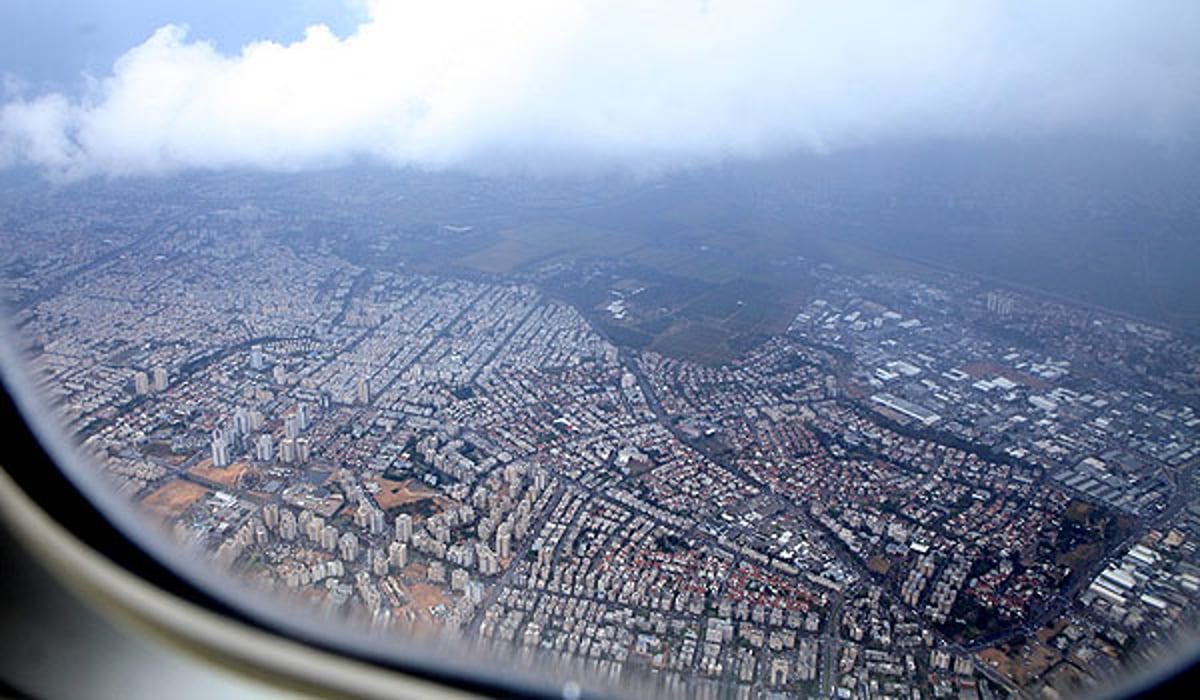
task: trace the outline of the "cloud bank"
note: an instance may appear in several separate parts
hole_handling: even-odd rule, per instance
[[[358,158],[423,167],[652,170],[724,159],[832,149],[910,138],[965,138],[1064,131],[1091,131],[1163,142],[1195,141],[1200,121],[1200,4],[1193,2],[1037,2],[930,0],[840,3],[797,0],[617,0],[375,1],[367,5],[366,19],[343,38],[319,24],[294,43],[255,42],[227,55],[179,25],[163,26],[77,95],[51,94],[11,96],[0,109],[0,165],[33,164],[56,176],[119,175],[236,167],[289,170],[335,166]]]

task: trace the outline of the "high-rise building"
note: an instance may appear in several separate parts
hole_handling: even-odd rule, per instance
[[[407,514],[399,514],[395,520],[395,536],[396,540],[402,543],[407,543],[411,540],[413,532],[413,523],[411,515]]]
[[[168,375],[166,370],[161,367],[157,367],[152,370],[152,380],[153,390],[157,392],[165,391],[168,386]]]
[[[389,564],[389,557],[381,550],[372,549],[371,552],[371,559],[372,573],[381,577],[387,575]]]
[[[297,416],[299,431],[306,431],[309,426],[309,411],[307,405],[303,403],[299,403],[296,407],[295,415]]]
[[[256,371],[262,371],[265,367],[266,363],[265,356],[260,345],[252,345],[250,352],[250,368]]]
[[[354,561],[358,556],[358,552],[359,544],[358,539],[353,533],[345,532],[338,541],[338,548],[342,560],[347,562]]]
[[[279,520],[279,535],[282,540],[291,542],[297,538],[297,522],[295,517],[290,509],[285,509],[280,513]]]
[[[256,456],[259,461],[268,462],[272,460],[274,455],[273,440],[270,434],[264,433],[259,436],[256,443]]]
[[[382,534],[385,529],[385,515],[383,511],[377,508],[371,508],[368,518],[368,524],[369,530],[372,535]]]
[[[450,530],[444,521],[432,518],[425,522],[426,527],[435,540],[443,544],[449,543],[450,539]]]
[[[287,438],[291,438],[293,439],[299,437],[301,431],[300,424],[300,417],[294,413],[288,415],[285,419],[285,434]]]
[[[511,556],[511,543],[512,538],[511,531],[511,526],[506,522],[498,526],[496,537],[496,555],[503,560],[508,560]]]
[[[143,395],[148,393],[150,389],[150,379],[146,372],[138,370],[133,376],[133,380],[135,392],[138,395]]]
[[[238,434],[243,436],[248,435],[251,430],[248,413],[244,407],[240,407],[234,412],[233,423],[234,431]]]
[[[325,525],[321,530],[320,541],[321,547],[327,551],[333,552],[337,547],[338,539],[338,531],[336,527],[331,525]]]
[[[218,468],[228,466],[230,462],[228,441],[224,433],[219,427],[212,431],[211,440],[211,450],[213,466]]]
[[[280,444],[280,459],[285,463],[291,464],[295,462],[297,458],[295,440],[291,438],[284,438]]]
[[[366,377],[362,376],[357,378],[356,391],[356,396],[358,403],[365,405],[369,404],[371,399],[371,393],[369,381]]]
[[[498,574],[500,567],[496,554],[491,551],[485,544],[480,543],[477,551],[478,565],[480,573],[487,576]]]
[[[325,528],[324,519],[319,516],[315,516],[309,511],[303,509],[298,517],[298,524],[303,528],[306,538],[315,544],[322,545],[322,539]]]
[[[407,563],[407,545],[399,542],[392,542],[389,547],[389,557],[391,565],[397,571],[404,568]]]
[[[297,458],[300,463],[306,463],[309,461],[311,454],[311,447],[308,438],[301,437],[296,440],[296,450]]]
[[[253,409],[248,412],[248,423],[250,431],[257,431],[261,429],[265,422],[265,417],[260,411]]]
[[[996,292],[989,292],[986,296],[986,304],[989,311],[1004,316],[1012,313],[1014,306],[1014,299],[1010,296]]]
[[[280,512],[278,504],[274,503],[267,503],[262,510],[262,520],[267,527],[273,529],[279,524]]]

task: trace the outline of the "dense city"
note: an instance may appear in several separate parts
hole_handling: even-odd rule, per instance
[[[333,233],[296,235],[254,205],[128,204],[81,198],[75,212],[29,208],[5,213],[4,293],[36,377],[87,455],[129,499],[179,541],[210,553],[214,567],[357,624],[398,635],[437,632],[493,654],[555,660],[587,673],[689,697],[983,698],[1068,695],[1099,687],[1170,646],[1195,623],[1200,584],[1200,505],[1195,498],[1200,442],[1200,344],[1179,332],[1094,308],[944,270],[925,277],[860,272],[796,255],[785,265],[808,289],[784,332],[771,334],[727,362],[704,363],[613,339],[600,322],[654,311],[620,270],[583,254],[571,260],[571,274],[598,279],[609,288],[603,303],[581,307],[542,283],[562,261],[539,261],[514,274],[462,275],[350,260]],[[470,234],[472,226],[447,220],[420,233],[422,242]]]

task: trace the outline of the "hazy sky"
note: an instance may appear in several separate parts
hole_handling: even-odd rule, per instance
[[[1200,4],[1192,0],[1040,2],[928,0],[839,3],[796,0],[583,0],[283,2],[198,1],[101,3],[8,0],[0,13],[4,96],[0,116],[0,165],[31,162],[53,175],[116,174],[243,166],[288,170],[333,165],[361,157],[410,166],[660,169],[727,158],[772,155],[798,150],[821,151],[893,140],[1091,132],[1161,144],[1194,143],[1200,130]]]

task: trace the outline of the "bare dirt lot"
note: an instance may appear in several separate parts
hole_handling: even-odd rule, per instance
[[[413,479],[398,481],[382,477],[378,477],[373,480],[379,485],[379,490],[374,494],[376,501],[380,508],[386,510],[426,500],[431,500],[437,504],[440,510],[444,505],[444,499],[435,492]]]
[[[175,519],[183,514],[191,505],[208,494],[209,490],[200,485],[179,479],[175,479],[166,483],[145,497],[142,501],[143,505],[152,516],[165,520]]]
[[[212,482],[230,489],[234,489],[242,475],[250,468],[245,462],[236,462],[226,467],[221,468],[212,466],[211,460],[205,459],[189,470],[190,474],[202,480]]]

